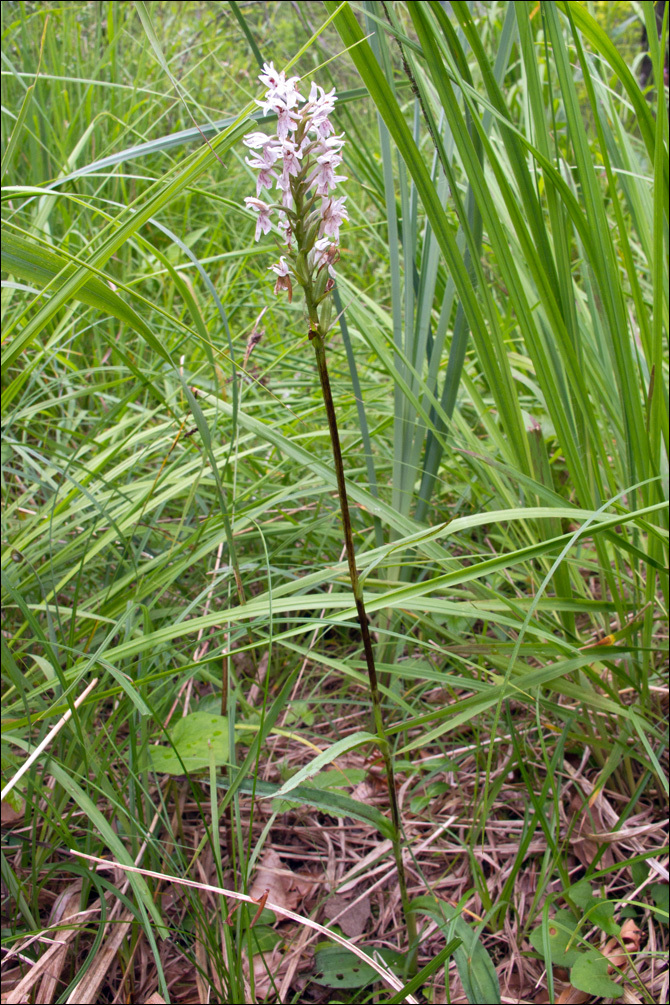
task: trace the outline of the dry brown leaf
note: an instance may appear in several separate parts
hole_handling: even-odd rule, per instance
[[[369,897],[364,897],[351,903],[347,897],[338,894],[329,898],[325,905],[324,911],[327,918],[335,921],[346,935],[352,938],[359,936],[364,932],[371,914],[371,909]]]
[[[620,935],[609,939],[602,951],[604,956],[610,961],[609,973],[614,972],[614,968],[625,969],[628,963],[628,957],[639,951],[642,932],[632,918],[626,918],[622,926]],[[622,945],[627,952],[628,956],[620,949]]]
[[[559,997],[556,999],[557,1005],[580,1005],[590,1000],[594,997],[569,985],[561,992]]]
[[[585,805],[581,796],[577,793],[570,802],[570,814],[572,818],[579,816],[579,821],[572,831],[571,844],[572,851],[584,866],[589,866],[600,849],[602,842],[595,839],[595,834],[599,832],[606,832],[608,829],[603,819],[603,808],[601,804],[604,800],[603,794],[598,795],[591,806]],[[614,855],[608,844],[600,860],[601,867],[606,867],[614,864]],[[611,816],[611,811],[606,815]]]
[[[28,972],[2,1000],[7,1005],[20,1005],[30,999],[32,990],[39,982],[55,972],[59,974],[62,968],[64,956],[67,952],[68,945],[78,931],[78,926],[74,925],[70,930],[62,929],[54,932],[53,943]],[[79,913],[77,909],[80,880],[67,887],[56,901],[52,910],[51,923],[56,926],[61,924],[64,916],[72,919]],[[84,913],[90,916],[97,909],[93,908]],[[49,936],[49,928],[38,937]]]
[[[37,982],[42,974],[46,972],[51,964],[51,962],[61,950],[61,944],[59,943],[51,946],[49,950],[39,959],[26,975],[12,991],[4,999],[7,1005],[21,1005],[29,1000],[31,990]]]
[[[267,899],[273,903],[292,911],[298,906],[301,896],[291,872],[285,868],[278,853],[271,849],[264,853],[262,860],[256,871],[249,894],[255,901],[259,902],[267,890]]]
[[[2,800],[0,810],[0,822],[3,827],[8,827],[24,819],[25,811],[18,811],[12,807],[8,801]]]
[[[146,1000],[146,1005],[166,1005],[165,1000],[156,991]]]

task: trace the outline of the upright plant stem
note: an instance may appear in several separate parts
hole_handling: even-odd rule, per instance
[[[402,855],[402,835],[393,764],[390,747],[384,728],[380,694],[372,645],[361,585],[356,564],[352,530],[338,427],[327,366],[324,337],[319,322],[316,307],[312,301],[311,290],[306,288],[305,293],[310,323],[309,337],[314,348],[331,441],[350,578],[361,632],[367,668],[375,729],[377,734],[378,745],[383,758],[388,789],[393,831],[393,851],[397,869],[401,901],[409,943],[409,968],[411,973],[416,969],[417,947],[417,933],[415,917],[410,909],[405,870]]]

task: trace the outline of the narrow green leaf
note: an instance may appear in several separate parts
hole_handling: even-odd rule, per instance
[[[332,790],[317,789],[301,785],[291,791],[290,801],[307,805],[327,814],[340,818],[351,817],[375,828],[382,837],[391,840],[394,833],[390,820],[375,807],[365,804],[346,795]],[[267,799],[277,798],[280,788],[277,784],[247,778],[241,781],[237,787],[239,791],[249,794],[253,793],[257,797]],[[220,779],[217,787],[229,790],[229,785],[225,779]]]
[[[336,758],[353,749],[365,743],[377,743],[379,738],[365,731],[360,731],[337,741],[301,769],[286,782],[281,787],[276,794],[277,798],[283,796],[320,771],[327,765],[332,763]]]

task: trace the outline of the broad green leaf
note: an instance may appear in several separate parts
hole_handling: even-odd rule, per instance
[[[315,965],[318,976],[313,978],[316,984],[333,988],[360,988],[379,980],[379,974],[372,966],[365,963],[356,955],[337,945],[320,944],[315,953]],[[403,974],[403,955],[388,948],[373,950],[395,974]]]
[[[229,763],[230,758],[228,721],[226,717],[202,712],[194,712],[179,720],[169,732],[173,746],[150,746],[149,750],[153,767],[156,772],[178,775],[183,775],[185,771],[199,771],[208,769],[211,759],[210,750],[213,751],[214,764],[218,766]]]
[[[470,1005],[499,1005],[501,998],[499,980],[491,958],[474,929],[464,921],[462,917],[457,917],[452,924],[455,935],[462,940],[462,945],[454,952],[454,957],[464,990]]]

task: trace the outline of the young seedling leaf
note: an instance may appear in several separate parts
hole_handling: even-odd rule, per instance
[[[608,959],[595,949],[579,954],[570,972],[571,983],[574,987],[595,997],[610,998],[617,998],[623,996],[623,988],[612,980],[608,975]]]
[[[576,941],[575,933],[579,922],[570,911],[562,909],[557,911],[554,917],[548,921],[548,942],[551,952],[551,964],[568,968],[572,966],[580,954]],[[544,958],[545,954],[543,927],[539,926],[530,933],[529,939],[534,949]]]

